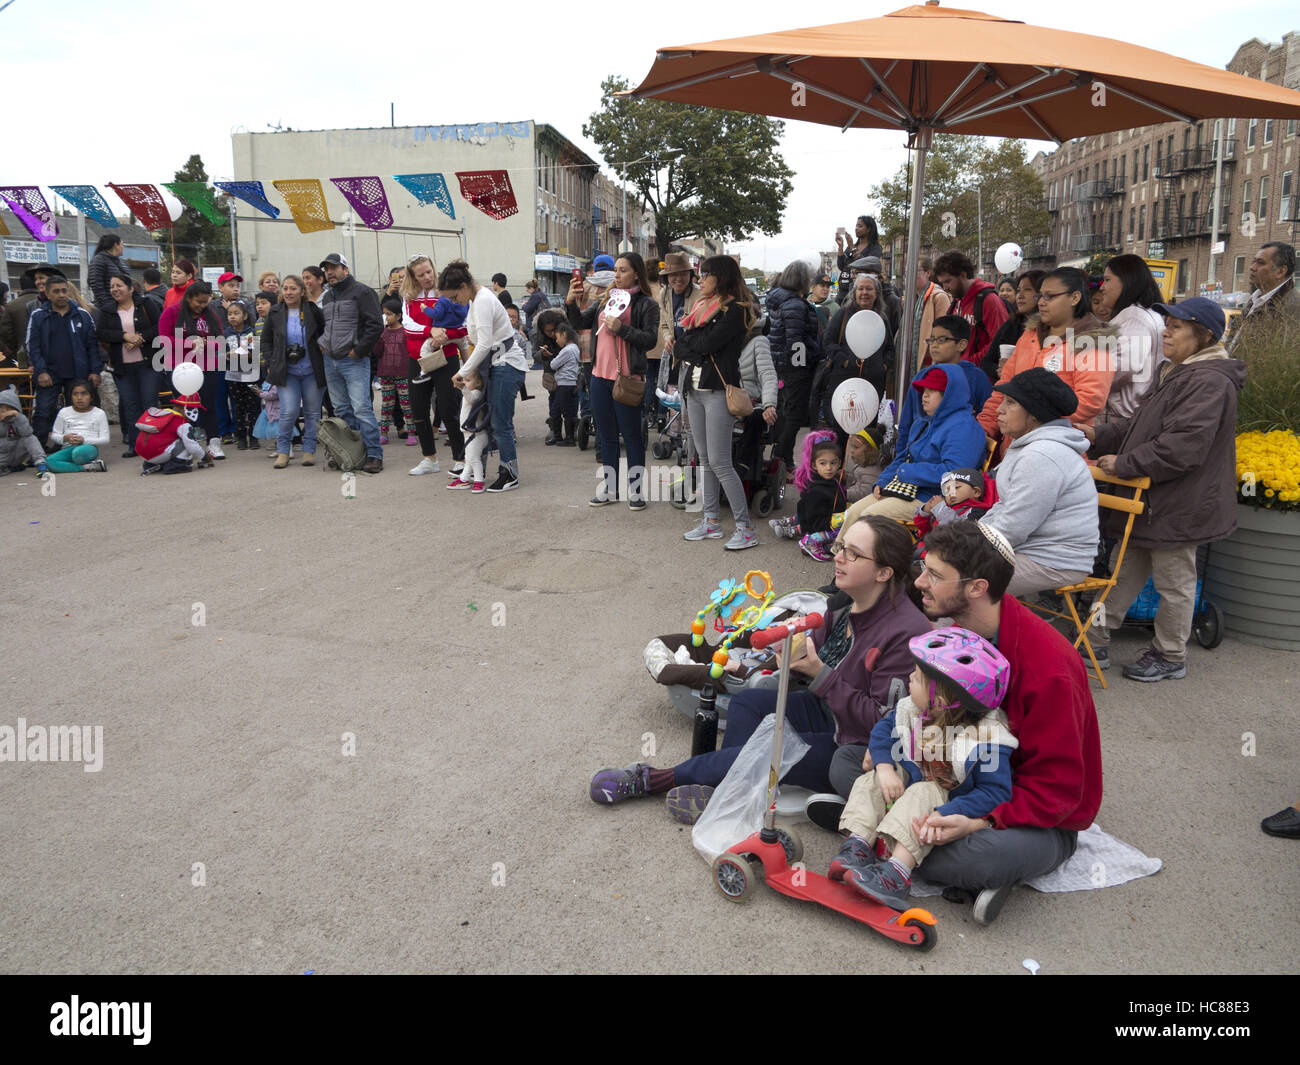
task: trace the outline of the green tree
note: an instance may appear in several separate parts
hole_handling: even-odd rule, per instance
[[[583,125],[583,135],[592,138],[611,167],[629,182],[655,214],[657,248],[665,252],[675,240],[688,235],[715,236],[729,242],[745,240],[757,233],[773,235],[780,231],[784,204],[792,189],[792,174],[777,149],[785,124],[764,116],[616,95],[630,87],[626,79],[612,76],[602,82],[601,108]]]
[[[230,227],[214,224],[193,208],[186,206],[170,232],[165,230],[155,233],[155,242],[169,249],[175,247],[176,258],[189,258],[201,265],[203,260],[225,263],[231,261]],[[173,181],[209,181],[201,156],[195,154],[190,156],[184,166],[175,172]],[[218,202],[224,206],[229,198],[218,192]]]
[[[1050,220],[1042,202],[1044,197],[1042,182],[1027,164],[1022,140],[995,140],[951,134],[937,134],[927,159],[922,204],[921,247],[963,251],[974,261],[982,242],[984,263],[991,263],[995,249],[1010,241],[1024,246],[1049,234]],[[896,238],[906,239],[910,212],[911,163],[869,191],[872,198],[880,204],[880,222],[883,243]],[[983,238],[980,242],[980,216]]]

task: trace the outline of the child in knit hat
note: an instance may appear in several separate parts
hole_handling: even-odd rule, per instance
[[[10,387],[0,392],[0,476],[23,469],[28,459],[34,464],[41,475],[47,472],[46,454],[35,435],[29,421],[21,411],[21,404],[15,388]]]

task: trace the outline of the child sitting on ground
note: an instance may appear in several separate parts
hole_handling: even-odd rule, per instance
[[[871,494],[872,490],[882,471],[879,450],[880,431],[864,429],[848,438],[844,470],[845,492],[847,500],[851,504]]]
[[[99,457],[99,448],[109,445],[110,440],[109,425],[106,413],[94,405],[88,381],[74,381],[69,391],[71,405],[60,409],[49,437],[50,443],[60,448],[46,459],[49,469],[57,473],[86,472],[106,472],[106,463]]]
[[[412,427],[408,385],[408,372],[409,361],[403,324],[401,298],[385,297],[382,305],[385,327],[375,345],[374,351],[377,356],[376,376],[380,385],[382,399],[379,420],[380,445],[389,443],[389,428],[393,421],[395,399],[401,413],[404,426]]]
[[[35,435],[27,418],[21,411],[21,404],[15,388],[10,387],[0,392],[0,476],[24,469],[28,459],[34,464],[39,474],[44,474],[47,470],[46,454]]]
[[[580,357],[577,331],[566,322],[555,325],[554,332],[556,342],[562,346],[550,363],[550,372],[554,375],[556,387],[550,398],[550,418],[556,438],[555,443],[561,446],[577,446],[575,438],[578,406],[577,391]],[[559,439],[561,423],[563,424],[563,437]]]
[[[484,455],[489,439],[488,420],[482,409],[485,391],[483,378],[476,370],[462,375],[464,381],[460,420],[463,428],[468,434],[465,449],[464,467],[460,475],[454,475],[446,487],[450,489],[469,489],[475,494],[482,494],[486,489]]]
[[[230,402],[234,410],[236,443],[237,450],[246,450],[250,447],[256,447],[253,431],[259,412],[258,382],[261,376],[260,362],[257,353],[259,346],[255,341],[255,323],[249,320],[245,304],[239,301],[233,301],[226,311],[228,327],[225,331],[227,343],[227,364],[226,377]]]
[[[994,481],[981,471],[973,468],[962,468],[946,472],[941,479],[941,495],[933,496],[919,508],[914,521],[917,537],[922,540],[936,525],[964,519],[979,520],[998,499]]]
[[[149,408],[136,425],[138,432],[136,450],[143,461],[142,476],[154,473],[178,473],[201,467],[212,468],[213,459],[191,436],[191,426],[197,422],[202,405],[198,395],[173,396],[165,408]]]
[[[916,664],[909,681],[909,695],[872,728],[868,745],[873,767],[855,782],[840,820],[840,831],[849,835],[828,869],[828,878],[845,881],[858,892],[882,904],[900,910],[908,904],[912,872],[942,839],[930,817],[957,814],[981,820],[1012,796],[1011,753],[1019,746],[1000,707],[1009,686],[1010,664],[995,646],[970,630],[950,626],[914,637],[908,645]],[[879,856],[878,839],[893,844],[887,859]]]
[[[769,524],[779,538],[799,540],[800,549],[809,557],[819,561],[831,561],[833,557],[827,545],[836,537],[831,523],[833,516],[848,506],[842,475],[842,454],[834,431],[817,431],[806,434],[803,447],[803,459],[794,476],[794,482],[800,493],[796,518],[771,519]]]

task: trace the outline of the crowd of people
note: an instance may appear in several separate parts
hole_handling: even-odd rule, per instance
[[[513,417],[530,369],[541,368],[549,403],[545,446],[568,447],[589,423],[602,476],[590,506],[647,509],[647,437],[666,410],[680,410],[694,457],[701,512],[685,541],[722,540],[730,552],[757,546],[750,473],[773,460],[799,493],[795,511],[770,522],[773,534],[833,568],[831,610],[790,668],[807,683],[790,701],[789,720],[812,747],[788,779],[849,802],[839,826],[849,838],[830,872],[877,900],[901,905],[914,868],[931,880],[983,892],[977,915],[992,920],[1011,885],[1060,865],[1098,808],[1101,774],[1095,712],[1077,648],[1023,604],[1110,571],[1120,529],[1099,517],[1097,478],[1151,478],[1147,509],[1136,519],[1104,619],[1090,631],[1100,668],[1109,667],[1108,639],[1150,576],[1161,599],[1152,642],[1122,673],[1137,682],[1183,679],[1196,595],[1196,549],[1235,528],[1235,414],[1246,366],[1230,352],[1272,319],[1300,320],[1293,247],[1264,244],[1250,272],[1257,294],[1225,349],[1223,308],[1204,297],[1165,303],[1144,260],[1115,255],[1097,279],[1069,266],[986,282],[961,251],[920,259],[914,306],[906,307],[885,273],[874,220],[837,232],[838,278],[793,261],[760,300],[729,255],[648,263],[635,253],[598,256],[553,309],[534,280],[517,308],[501,273],[482,286],[466,264],[413,256],[378,293],[356,280],[338,252],[293,274],[262,273],[250,294],[233,271],[211,288],[183,258],[165,286],[155,270],[137,287],[106,236],[90,265],[88,303],[56,267],[40,267],[0,315],[0,355],[26,356],[36,393],[30,425],[13,390],[0,391],[0,463],[66,472],[104,470],[110,423],[98,401],[105,367],[111,367],[126,458],[142,456],[140,422],[170,388],[169,370],[219,341],[194,396],[172,396],[177,436],[161,462],[151,438],[144,470],[222,461],[224,443],[245,451],[269,440],[274,469],[315,464],[322,417],[339,419],[356,434],[365,473],[379,473],[393,438],[421,449],[411,475],[439,474],[438,430],[452,453],[447,488],[500,494],[522,483]],[[774,701],[758,690],[732,698],[724,745],[674,766],[600,770],[590,788],[598,803],[664,793],[675,816],[692,822]],[[997,749],[1010,772],[984,775],[948,755],[887,757],[898,724],[937,718]],[[831,403],[838,384],[866,379],[892,412],[855,433],[838,424]],[[885,326],[876,351],[854,350],[849,324],[868,310]],[[891,395],[901,350],[914,352],[903,395]],[[908,699],[890,708],[884,697],[895,679],[911,683]],[[882,651],[871,670],[854,644]],[[936,642],[931,624],[942,617],[954,628]],[[734,525],[729,539],[721,524],[724,496]],[[900,811],[885,808],[925,784]]]

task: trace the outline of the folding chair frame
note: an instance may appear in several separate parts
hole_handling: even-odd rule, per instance
[[[1073,642],[1076,651],[1081,646],[1085,649],[1094,674],[1104,690],[1108,686],[1088,637],[1088,630],[1116,585],[1124,560],[1131,533],[1136,517],[1144,512],[1146,504],[1142,500],[1142,493],[1150,489],[1150,477],[1126,479],[1110,476],[1094,466],[1089,468],[1097,485],[1108,485],[1130,489],[1133,493],[1131,498],[1098,491],[1098,502],[1101,509],[1126,513],[1127,517],[1119,543],[1114,566],[1107,578],[1089,577],[1080,582],[1056,588],[1055,592],[1063,597],[1068,613],[1064,613],[1036,604],[1025,604],[1040,613],[1070,621],[1077,634]],[[1090,605],[1086,619],[1080,618],[1075,599],[1076,595],[1099,591],[1100,595]]]

